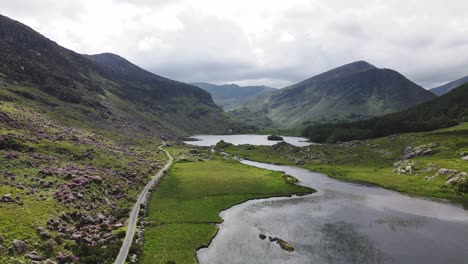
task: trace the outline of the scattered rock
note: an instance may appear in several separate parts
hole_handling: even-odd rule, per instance
[[[6,194],[2,196],[2,201],[7,202],[12,202],[11,194]]]
[[[16,250],[20,253],[24,253],[27,249],[27,244],[24,242],[20,240],[14,239],[13,241],[13,245]]]
[[[58,264],[58,263],[52,260],[48,259],[44,261],[43,264]]]
[[[37,253],[36,251],[33,251],[29,253],[25,256],[34,261],[40,261],[42,260],[42,256]]]
[[[94,176],[90,179],[94,182],[97,183],[102,183],[103,180],[102,177],[98,176]]]
[[[449,175],[447,176],[453,175],[459,172],[457,170],[442,168],[438,170],[435,176],[437,177],[443,175]]]
[[[460,172],[458,173],[453,173],[448,175],[450,176],[447,176],[447,180],[444,185],[445,187],[449,187],[458,189],[458,191],[463,192],[468,192],[468,173],[464,172]]]
[[[395,162],[393,165],[393,172],[397,173],[398,174],[412,174],[416,169],[416,162],[408,160],[402,160]]]
[[[434,154],[436,152],[432,149],[438,146],[436,145],[438,144],[429,144],[427,145],[423,145],[416,147],[406,147],[403,154],[402,159],[411,159],[411,158],[427,156]]]
[[[295,164],[298,165],[304,165],[305,163],[305,161],[301,160],[299,160],[299,159],[295,161]]]

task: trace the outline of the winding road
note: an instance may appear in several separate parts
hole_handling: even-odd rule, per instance
[[[157,173],[145,187],[139,195],[137,200],[131,212],[129,217],[126,235],[121,248],[117,257],[114,264],[125,264],[125,259],[126,261],[129,251],[130,247],[131,247],[136,229],[138,218],[139,213],[140,205],[145,202],[149,191],[152,186],[161,178],[163,174],[173,163],[173,158],[168,151],[167,151],[161,147],[166,146],[164,141],[163,144],[157,148],[161,149],[160,150],[164,151],[166,155],[169,159],[165,166]]]

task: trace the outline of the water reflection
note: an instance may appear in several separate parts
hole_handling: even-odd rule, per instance
[[[200,140],[198,141],[185,141],[186,144],[201,146],[212,146],[216,145],[219,141],[223,140],[232,144],[237,145],[247,144],[254,145],[268,145],[270,146],[278,143],[278,141],[271,141],[267,139],[267,135],[194,135],[190,137]],[[311,143],[307,142],[306,143],[307,139],[302,137],[293,137],[283,136],[284,141],[290,144],[301,147],[311,145]]]
[[[317,189],[317,193],[301,197],[264,199],[246,202],[221,213],[224,223],[220,225],[220,231],[208,249],[199,250],[198,256],[201,263],[425,263],[465,263],[468,258],[468,213],[461,207],[452,204],[411,197],[387,190],[333,180],[324,175],[293,167],[273,165],[244,161],[244,163],[254,166],[283,171],[298,178],[302,184]],[[292,253],[286,252],[277,245],[259,238],[259,234],[265,234],[281,238],[292,244],[297,250]]]

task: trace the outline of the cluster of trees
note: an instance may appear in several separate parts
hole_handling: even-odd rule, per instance
[[[359,140],[380,137],[400,133],[429,131],[456,125],[460,122],[468,122],[468,84],[466,84],[442,96],[428,102],[423,103],[404,111],[370,119],[360,121],[341,123],[333,123],[310,126],[303,130],[302,135],[310,139],[311,141],[321,143],[325,142],[330,143],[355,140]]]

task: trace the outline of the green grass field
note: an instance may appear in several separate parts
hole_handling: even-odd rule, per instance
[[[197,263],[196,250],[201,247],[207,246],[218,230],[215,224],[222,221],[218,212],[250,199],[310,193],[314,190],[293,184],[284,180],[281,173],[252,167],[233,161],[217,159],[211,161],[176,163],[161,181],[150,201],[148,211],[148,220],[152,223],[145,228],[142,262],[143,264],[158,263]]]

